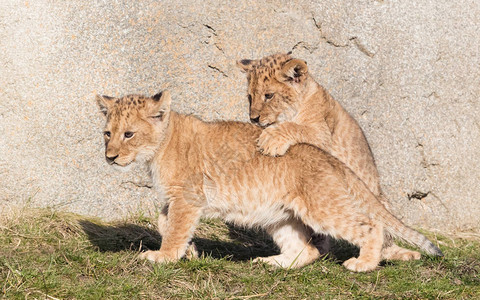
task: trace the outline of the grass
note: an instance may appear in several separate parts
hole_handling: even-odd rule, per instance
[[[342,242],[336,242],[331,255],[299,270],[276,269],[266,265],[252,263],[250,258],[275,254],[277,250],[269,238],[262,232],[247,231],[230,227],[218,221],[204,220],[198,230],[194,241],[198,249],[205,254],[200,258],[190,261],[184,260],[164,265],[156,265],[136,259],[140,248],[159,249],[161,238],[148,218],[138,217],[121,222],[109,223],[72,214],[46,210],[26,209],[3,217],[0,224],[0,297],[8,299],[253,299],[348,299],[355,298],[480,299],[480,242],[476,240],[427,235],[440,245],[446,256],[442,259],[425,257],[418,261],[408,262],[387,262],[371,273],[351,273],[341,266],[341,262],[358,252],[354,247]]]

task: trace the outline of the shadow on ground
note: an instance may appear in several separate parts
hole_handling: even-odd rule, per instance
[[[133,224],[107,225],[100,224],[86,220],[81,220],[79,223],[93,245],[100,251],[105,252],[109,251],[114,252],[129,250],[136,251],[147,249],[156,250],[160,248],[162,237],[155,229]],[[261,231],[240,229],[229,225],[229,238],[234,241],[213,240],[201,237],[195,237],[193,240],[199,253],[210,256],[217,259],[226,257],[233,261],[243,261],[260,256],[268,256],[278,254],[278,249],[266,233]]]
[[[228,239],[231,241],[221,240],[215,240],[202,237],[195,237],[193,240],[199,253],[209,256],[216,259],[225,258],[234,261],[246,261],[254,258],[274,255],[279,253],[278,249],[271,239],[268,234],[261,230],[251,230],[239,228],[231,225],[226,225],[228,228]],[[93,245],[100,251],[105,252],[109,251],[114,252],[129,250],[134,251],[138,251],[147,249],[152,250],[159,250],[162,238],[156,229],[134,224],[105,225],[82,219],[79,223]],[[329,253],[329,257],[341,263],[353,256],[358,256],[358,249],[347,242],[341,241],[334,241],[332,245],[331,253]]]
[[[80,220],[79,223],[83,230],[87,235],[90,242],[102,252],[106,252],[108,251],[115,252],[127,250],[138,251],[142,248],[155,249],[159,248],[161,244],[161,237],[156,230],[134,224],[105,225],[96,223],[88,220]]]

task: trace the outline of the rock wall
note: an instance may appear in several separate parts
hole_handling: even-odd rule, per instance
[[[172,91],[174,110],[195,114],[207,120],[218,119],[247,120],[246,77],[235,67],[235,61],[244,58],[258,58],[277,52],[293,51],[293,55],[306,60],[312,73],[359,122],[364,130],[377,160],[384,190],[392,201],[394,212],[410,225],[443,230],[479,230],[480,201],[480,123],[478,99],[480,95],[480,3],[474,0],[446,1],[266,1],[109,1],[24,1],[2,0],[0,6],[0,205],[21,205],[48,206],[111,219],[138,211],[151,214],[161,205],[143,169],[132,174],[118,173],[107,166],[103,157],[102,128],[104,121],[95,104],[94,97],[97,93],[118,96],[130,93],[152,94],[164,89]]]

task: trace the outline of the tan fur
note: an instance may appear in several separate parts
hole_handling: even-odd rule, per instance
[[[371,150],[360,126],[345,110],[322,86],[318,84],[308,72],[307,62],[293,58],[288,54],[276,54],[257,60],[241,60],[236,64],[247,72],[250,107],[250,118],[255,121],[258,117],[258,124],[265,128],[259,138],[258,143],[259,150],[266,155],[277,156],[284,155],[293,144],[306,143],[314,145],[330,153],[349,167],[367,186],[389,210],[389,204],[381,191],[379,176]],[[420,259],[420,253],[398,247],[394,247],[384,252],[384,258],[408,260],[413,258]],[[391,239],[387,237],[385,243],[389,246],[393,246]]]
[[[169,204],[162,244],[159,251],[142,252],[141,257],[156,262],[175,261],[183,257],[201,216],[217,217],[241,226],[266,228],[280,248],[281,255],[257,259],[267,263],[283,267],[300,267],[310,263],[319,257],[320,252],[309,242],[312,231],[347,240],[360,247],[360,257],[347,260],[344,264],[348,269],[355,271],[368,271],[374,269],[380,261],[384,235],[388,232],[419,246],[429,253],[438,255],[442,253],[422,235],[404,225],[387,211],[357,176],[331,155],[310,145],[297,145],[292,147],[286,155],[278,158],[261,155],[256,149],[256,141],[262,129],[250,124],[231,122],[206,123],[194,117],[183,115],[170,111],[170,96],[168,91],[150,98],[141,96],[128,96],[119,99],[102,97],[97,98],[101,108],[107,115],[105,151],[111,165],[128,166],[139,158],[150,166],[154,183],[166,196]],[[125,138],[125,131],[134,133],[130,138]]]
[[[167,204],[162,210],[158,217],[157,223],[157,227],[158,231],[162,236],[166,234],[167,229],[168,219],[168,205]],[[185,257],[186,258],[190,260],[199,257],[199,255],[198,251],[194,242],[190,242],[186,250]]]

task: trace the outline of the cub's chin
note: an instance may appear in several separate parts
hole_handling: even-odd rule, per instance
[[[112,166],[115,170],[123,172],[129,172],[132,168],[133,164],[134,166],[134,161],[132,161],[127,164],[123,165],[124,166],[117,164],[113,164]]]

